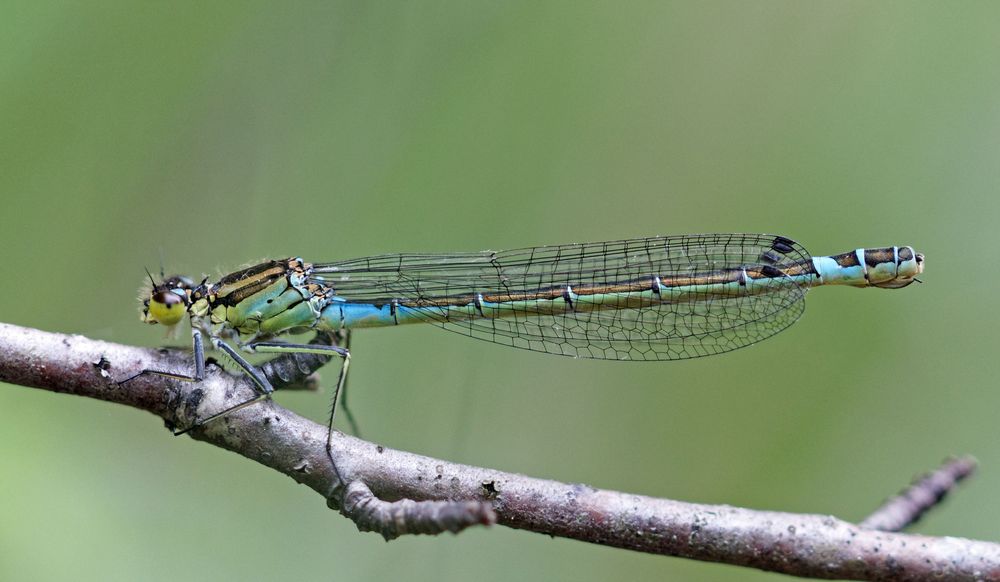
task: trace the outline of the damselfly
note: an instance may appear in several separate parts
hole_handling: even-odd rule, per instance
[[[898,288],[910,285],[923,270],[923,256],[907,246],[861,249],[837,255],[812,257],[797,243],[783,236],[752,234],[701,234],[528,248],[508,251],[443,254],[392,254],[328,263],[306,263],[300,257],[269,261],[232,273],[214,282],[175,276],[153,284],[143,301],[142,321],[173,326],[187,316],[193,329],[194,371],[191,375],[154,370],[141,372],[190,381],[202,381],[205,371],[203,333],[214,348],[229,356],[256,385],[258,396],[194,422],[177,435],[272,394],[273,387],[266,374],[245,359],[227,340],[248,352],[335,355],[344,358],[329,418],[331,430],[337,398],[346,377],[350,356],[348,349],[322,342],[299,344],[277,341],[282,335],[313,330],[323,334],[359,328],[426,323],[468,336],[518,348],[575,357],[626,361],[675,360],[717,354],[753,344],[785,329],[803,313],[806,290],[821,285]]]

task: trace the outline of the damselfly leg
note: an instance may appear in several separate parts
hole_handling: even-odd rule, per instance
[[[182,430],[173,429],[173,434],[179,436],[265,398],[270,398],[275,388],[274,383],[280,385],[302,380],[324,364],[334,355],[344,359],[334,392],[328,424],[332,428],[338,397],[344,388],[351,354],[347,348],[332,345],[334,338],[329,333],[321,332],[308,345],[282,342],[256,342],[244,346],[248,351],[267,354],[279,354],[279,357],[259,367],[246,360],[238,351],[220,338],[210,338],[214,347],[230,358],[251,381],[256,392],[255,396],[203,418],[198,419]],[[118,383],[123,385],[141,376],[152,375],[188,382],[202,382],[205,377],[206,360],[202,335],[199,330],[192,330],[194,373],[190,375],[175,372],[151,369],[146,369]],[[296,364],[298,374],[281,374],[283,367],[279,364]],[[345,410],[352,427],[357,428],[352,414]],[[295,358],[290,363],[285,358]],[[306,358],[302,356],[316,356],[316,358]]]

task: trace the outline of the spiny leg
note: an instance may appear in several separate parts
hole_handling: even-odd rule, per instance
[[[192,332],[193,354],[195,371],[193,375],[186,375],[173,372],[150,369],[145,369],[124,380],[117,383],[121,386],[139,377],[147,375],[154,375],[183,381],[194,382],[201,382],[205,376],[205,356],[202,336],[199,330],[193,328]]]
[[[192,329],[192,343],[194,366],[195,370],[193,375],[189,375],[166,371],[151,369],[143,369],[138,373],[122,381],[118,382],[118,386],[122,386],[131,381],[142,376],[153,375],[188,382],[200,382],[204,380],[205,375],[206,361],[202,336],[198,329]],[[168,426],[175,436],[183,434],[189,430],[178,431],[168,423]]]
[[[252,351],[263,353],[310,353],[320,355],[337,355],[345,359],[339,375],[329,417],[326,449],[328,457],[338,478],[342,482],[339,471],[333,458],[332,449],[332,435],[337,399],[345,384],[350,358],[349,349],[325,344],[290,344],[278,342],[261,342],[245,346]],[[259,394],[251,398],[202,419],[196,420],[191,426],[179,431],[173,429],[173,435],[180,436],[225,415],[243,408],[271,395],[274,389],[272,385],[261,370],[242,357],[239,352],[218,338],[212,338],[213,346],[231,358],[252,381]],[[175,372],[150,369],[145,369],[117,384],[121,386],[141,376],[154,375],[189,382],[200,382],[204,380],[206,363],[202,334],[195,328],[192,332],[193,355],[195,371],[193,375],[180,374]],[[352,415],[348,413],[348,417],[356,433],[357,429]]]
[[[276,391],[305,389],[315,391],[318,387],[319,378],[314,374],[319,370],[327,365],[335,354],[294,353],[294,352],[275,357],[259,364],[259,368],[269,380]],[[319,330],[310,341],[310,345],[341,345],[338,332]]]
[[[245,346],[255,352],[264,353],[300,353],[333,354],[342,357],[344,361],[337,382],[333,397],[329,416],[326,449],[327,455],[338,479],[341,483],[345,483],[333,457],[332,444],[332,435],[338,398],[345,383],[350,361],[350,351],[346,348],[331,345],[317,344],[291,344],[280,342],[259,342]]]
[[[255,396],[209,416],[203,419],[198,419],[188,427],[180,431],[174,431],[175,436],[179,436],[232,412],[239,410],[254,403],[263,398],[269,398],[274,389],[263,373],[255,366],[242,357],[237,350],[216,337],[211,340],[215,348],[221,351],[231,358],[251,380],[257,393]]]
[[[344,359],[344,364],[339,375],[333,397],[330,416],[333,417],[336,411],[339,395],[346,383],[347,371],[350,359],[350,353],[348,348],[319,343],[301,344],[293,344],[282,342],[257,342],[246,345],[246,348],[257,353],[290,353],[326,355],[336,355]]]
[[[294,351],[288,349],[289,344],[274,342],[266,342],[270,347],[265,349],[271,352],[288,352],[259,365],[260,369],[271,382],[272,386],[277,390],[302,387],[310,380],[310,375],[326,365],[333,356],[342,357],[340,353],[325,348],[329,346],[340,346],[349,353],[350,333],[345,329],[335,331],[317,330],[308,346],[324,346],[318,350],[298,351],[293,346]],[[344,379],[339,400],[335,405],[344,411],[350,425],[351,432],[356,436],[361,436],[360,427],[347,403],[348,378]]]
[[[359,425],[356,420],[354,415],[348,404],[348,388],[346,372],[344,372],[344,377],[341,389],[342,393],[340,402],[340,406],[343,410],[353,434],[361,439],[361,433]],[[341,333],[343,338],[342,342],[344,349],[350,352],[351,335],[350,330],[344,328]],[[336,406],[336,399],[333,404]]]
[[[179,436],[226,414],[249,405],[264,397],[269,396],[273,389],[268,381],[258,369],[244,359],[234,348],[217,338],[212,338],[213,346],[228,355],[250,378],[258,390],[258,395],[248,400],[203,419],[199,419],[186,428],[181,430],[171,429],[174,435]],[[195,371],[193,375],[181,374],[174,372],[150,369],[145,369],[117,384],[121,386],[139,377],[147,375],[154,375],[187,382],[202,382],[205,377],[206,361],[202,333],[197,329],[192,329],[193,356]]]

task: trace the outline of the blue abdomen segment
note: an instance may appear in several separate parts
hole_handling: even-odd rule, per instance
[[[410,323],[425,322],[427,318],[422,318],[409,309],[402,309],[390,303],[381,305],[362,303],[351,303],[334,300],[323,309],[317,326],[328,330],[351,329],[369,327],[382,327]]]
[[[852,252],[834,256],[812,257],[813,265],[818,276],[818,284],[840,285],[867,286],[866,272],[863,257],[864,249],[858,249]],[[858,259],[859,253],[862,258]]]

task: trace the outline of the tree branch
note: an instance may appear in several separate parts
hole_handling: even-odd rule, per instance
[[[864,528],[886,531],[900,531],[920,520],[926,512],[939,504],[947,494],[956,489],[959,482],[970,476],[978,466],[976,460],[969,456],[947,459],[938,469],[919,478],[903,491],[887,500],[874,512],[858,525]]]
[[[192,437],[237,453],[283,473],[327,497],[329,505],[353,519],[360,529],[377,531],[390,538],[401,534],[457,531],[470,525],[497,523],[516,528],[634,550],[750,567],[806,577],[866,580],[969,580],[1000,579],[1000,544],[949,537],[940,538],[892,533],[853,524],[828,516],[776,512],[678,502],[549,481],[489,469],[462,465],[391,449],[335,432],[332,451],[346,483],[339,483],[326,454],[326,428],[268,401],[232,413],[190,433]],[[188,372],[191,355],[169,350],[151,350],[0,324],[0,381],[112,401],[149,411],[172,423],[185,427],[193,419],[253,395],[249,381],[212,366],[205,381],[197,384],[147,376],[119,386],[115,381],[147,368]]]

